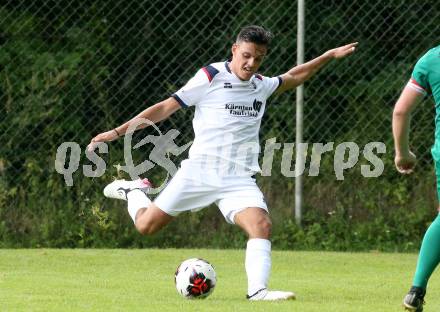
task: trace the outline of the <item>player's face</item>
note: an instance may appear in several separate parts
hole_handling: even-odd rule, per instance
[[[249,80],[258,70],[264,58],[267,53],[267,47],[263,45],[259,45],[254,43],[248,42],[241,42],[239,43],[235,43],[232,47],[232,53],[233,57],[230,65],[232,71],[242,80]]]

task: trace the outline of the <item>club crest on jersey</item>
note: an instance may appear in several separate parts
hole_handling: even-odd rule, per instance
[[[260,112],[262,106],[262,102],[261,101],[257,101],[257,99],[255,99],[253,103],[253,106],[254,110],[257,110],[255,111]]]

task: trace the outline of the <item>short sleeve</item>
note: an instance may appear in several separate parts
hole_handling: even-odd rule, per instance
[[[425,57],[420,58],[419,60],[416,64],[413,70],[410,81],[408,82],[408,86],[420,93],[425,94],[429,92],[430,86],[429,88],[428,77],[428,71],[429,67],[427,63],[427,57],[423,56]]]
[[[208,78],[205,72],[201,68],[195,76],[190,79],[184,86],[171,96],[176,99],[182,107],[194,106],[199,102],[205,93],[210,83]]]
[[[263,77],[263,82],[266,90],[267,96],[268,97],[270,96],[281,86],[282,82],[282,78],[278,76],[279,77]]]

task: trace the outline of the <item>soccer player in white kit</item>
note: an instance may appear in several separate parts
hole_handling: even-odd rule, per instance
[[[126,133],[129,126],[145,118],[155,123],[165,119],[181,108],[195,107],[193,125],[195,136],[188,159],[183,161],[180,168],[169,183],[153,202],[147,196],[150,185],[147,179],[134,181],[116,180],[105,187],[104,195],[108,197],[127,200],[129,213],[138,231],[146,235],[155,233],[184,211],[195,211],[216,203],[227,222],[237,225],[245,231],[249,238],[247,243],[245,265],[248,281],[247,299],[252,300],[278,300],[295,299],[295,293],[287,291],[272,291],[267,289],[271,266],[271,222],[263,195],[252,176],[260,170],[258,163],[259,145],[259,130],[267,99],[275,92],[279,93],[296,88],[313,75],[330,60],[344,57],[354,52],[357,42],[330,50],[318,57],[304,64],[294,67],[285,73],[276,77],[266,77],[256,73],[266,55],[273,34],[259,26],[248,26],[241,29],[232,48],[232,59],[202,67],[188,83],[167,99],[146,109],[129,121],[118,127],[100,134],[93,138],[88,148],[93,149],[96,143],[115,140]]]

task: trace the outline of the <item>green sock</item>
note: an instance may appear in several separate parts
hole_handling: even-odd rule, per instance
[[[420,251],[413,283],[413,286],[421,287],[426,289],[429,279],[431,275],[440,261],[440,213],[437,217],[429,227],[426,232],[423,239],[422,244]]]

